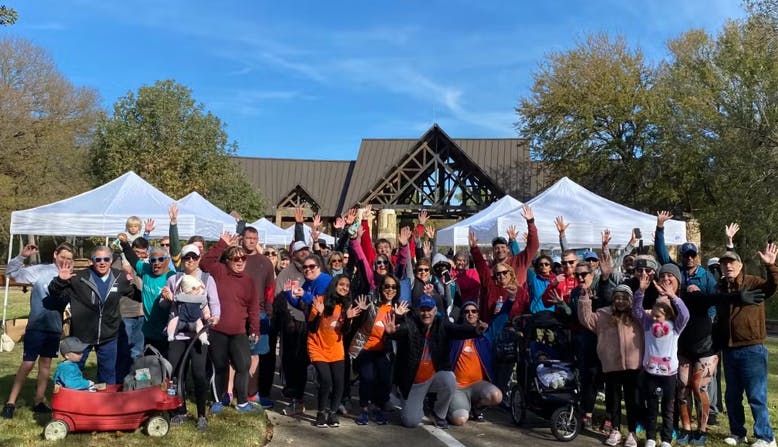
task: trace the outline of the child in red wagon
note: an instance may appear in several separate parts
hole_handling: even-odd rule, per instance
[[[76,337],[67,337],[60,342],[60,352],[65,360],[58,365],[53,378],[55,384],[71,389],[95,391],[95,385],[93,381],[84,378],[78,364],[81,360],[82,356],[88,345],[82,342]]]

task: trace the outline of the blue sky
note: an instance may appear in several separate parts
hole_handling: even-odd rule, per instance
[[[0,35],[22,36],[47,49],[64,75],[77,85],[97,88],[107,109],[122,95],[161,79],[174,79],[193,90],[193,96],[226,123],[230,139],[237,141],[241,156],[323,159],[355,159],[361,138],[418,138],[436,121],[451,137],[486,138],[516,137],[514,108],[521,97],[528,94],[534,72],[549,52],[568,50],[590,32],[623,34],[633,47],[640,47],[652,61],[666,56],[665,42],[686,30],[700,27],[715,35],[727,19],[743,16],[738,0],[564,1],[323,1],[204,1],[14,0],[3,2],[19,11],[19,21],[13,26],[0,28]]]

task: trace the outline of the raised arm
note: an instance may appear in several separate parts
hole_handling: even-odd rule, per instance
[[[596,330],[599,318],[599,314],[592,311],[592,301],[588,295],[582,295],[578,301],[578,318],[581,325],[593,332],[596,332]]]
[[[560,248],[563,253],[568,250],[569,245],[568,245],[566,237],[566,230],[570,224],[565,222],[563,216],[557,216],[555,220],[555,224],[558,232],[559,238]]]
[[[11,278],[20,283],[31,284],[37,281],[44,270],[50,270],[46,265],[35,265],[24,268],[24,260],[29,257],[38,252],[38,248],[33,244],[27,244],[22,250],[20,254],[9,261],[6,268],[6,274]]]
[[[180,266],[180,256],[181,248],[179,235],[177,227],[178,206],[175,202],[169,206],[169,217],[170,221],[169,232],[169,239],[170,243],[169,252],[172,260],[176,266]]]
[[[664,235],[664,225],[666,221],[672,219],[673,215],[668,211],[657,211],[657,224],[655,232],[655,244],[654,246],[658,262],[661,265],[673,262],[666,247]]]

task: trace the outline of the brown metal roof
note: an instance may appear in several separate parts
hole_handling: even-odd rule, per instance
[[[323,216],[335,216],[343,205],[343,200],[348,183],[346,179],[350,176],[354,161],[308,160],[242,157],[235,157],[236,162],[241,165],[252,184],[259,190],[268,202],[266,212],[270,214],[275,213],[275,205],[285,197],[299,184],[317,203],[320,207],[319,213]]]

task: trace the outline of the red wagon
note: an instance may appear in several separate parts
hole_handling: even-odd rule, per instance
[[[169,430],[170,425],[168,412],[181,406],[183,400],[177,395],[167,395],[168,381],[166,381],[161,385],[130,391],[121,391],[121,385],[108,385],[105,389],[94,392],[69,389],[56,385],[50,406],[53,408],[52,420],[45,425],[44,436],[47,440],[55,440],[64,439],[69,432],[112,431],[134,431],[145,423],[145,431],[149,436],[158,437],[165,436]]]

